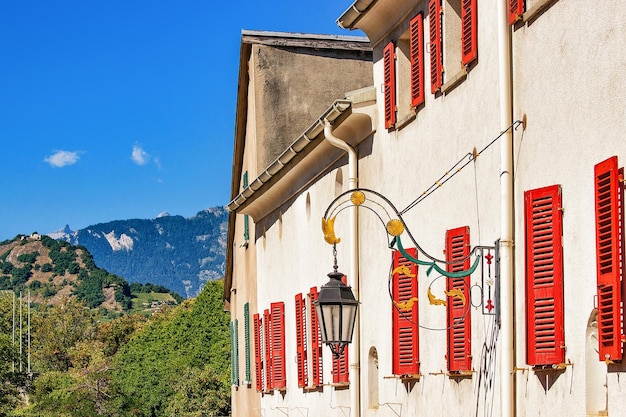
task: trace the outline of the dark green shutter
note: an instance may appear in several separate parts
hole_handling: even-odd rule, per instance
[[[251,379],[251,375],[250,340],[250,322],[249,307],[249,303],[244,303],[244,327],[245,349],[245,372],[246,384],[250,384]]]
[[[235,362],[234,371],[235,369],[234,381],[235,385],[239,386],[239,355],[238,332],[238,322],[237,318],[234,322],[234,336]]]
[[[231,385],[235,385],[235,347],[234,338],[234,324],[235,323],[231,322],[229,323],[230,341],[231,365]]]

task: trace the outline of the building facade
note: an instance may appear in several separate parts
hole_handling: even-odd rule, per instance
[[[358,83],[324,86],[325,97],[286,93],[264,104],[261,86],[275,92],[274,80],[294,75],[286,65],[261,78],[254,60],[266,51],[242,53],[237,119],[225,300],[231,312],[233,335],[233,415],[380,416],[626,416],[623,352],[624,186],[626,86],[618,80],[626,61],[621,51],[626,47],[626,20],[617,1],[586,3],[568,0],[485,1],[479,0],[357,0],[337,19],[341,28],[362,30],[368,38],[373,60],[329,59],[328,71],[347,76],[348,68],[360,67]],[[360,302],[354,338],[342,356],[335,358],[319,339],[319,326],[313,304],[335,261]],[[292,81],[310,91],[318,91],[304,73],[319,75],[320,68],[308,65]],[[295,131],[269,124],[287,120],[302,122]],[[298,117],[290,118],[291,108],[302,109]]]

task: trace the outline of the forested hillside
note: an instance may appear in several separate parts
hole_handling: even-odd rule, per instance
[[[49,237],[35,234],[30,236],[18,236],[12,240],[0,242],[0,290],[10,291],[17,295],[22,294],[24,298],[29,297],[34,305],[56,304],[64,298],[76,298],[91,309],[98,309],[101,316],[111,318],[131,312],[145,311],[149,314],[153,300],[160,304],[176,304],[183,300],[178,294],[172,293],[165,287],[152,284],[129,283],[123,278],[97,266],[90,252],[84,246],[75,246],[63,241],[57,241]],[[143,296],[149,293],[150,297]]]
[[[63,298],[60,303],[31,311],[31,356],[26,355],[27,335],[22,332],[22,344],[12,341],[12,295],[0,298],[0,379],[0,416],[45,417],[113,416],[126,417],[195,416],[227,416],[230,410],[230,361],[228,316],[222,309],[223,281],[210,281],[197,298],[186,300],[180,305],[167,307],[151,316],[137,314],[125,315],[109,321],[104,321],[77,299]],[[26,310],[21,317],[26,321]]]

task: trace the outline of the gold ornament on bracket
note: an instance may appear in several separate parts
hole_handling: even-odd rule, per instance
[[[327,220],[324,218],[322,218],[322,229],[324,234],[324,238],[326,242],[332,245],[339,243],[341,239],[336,237],[334,229],[334,225],[336,216]]]
[[[404,226],[402,222],[398,219],[392,219],[387,222],[386,228],[387,232],[392,236],[396,237],[401,235],[402,234],[404,230]]]
[[[350,199],[350,200],[355,206],[359,206],[364,203],[366,199],[364,193],[360,191],[355,191],[351,194]]]

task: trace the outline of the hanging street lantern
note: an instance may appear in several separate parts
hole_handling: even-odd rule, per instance
[[[352,337],[356,319],[358,304],[350,287],[342,282],[344,274],[337,271],[336,256],[335,259],[334,271],[328,274],[330,280],[324,285],[320,289],[315,305],[321,332],[321,341],[329,346],[336,359],[343,353],[346,345],[352,342]]]

